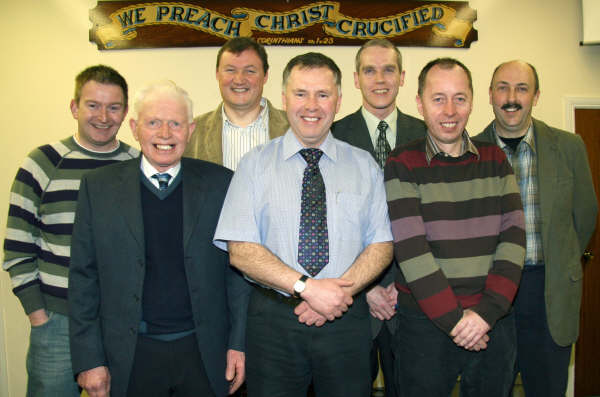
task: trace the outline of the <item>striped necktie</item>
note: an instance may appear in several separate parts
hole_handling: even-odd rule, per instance
[[[160,191],[163,191],[167,189],[170,178],[171,180],[171,175],[167,173],[157,173],[151,176],[154,178],[158,180],[159,188]]]

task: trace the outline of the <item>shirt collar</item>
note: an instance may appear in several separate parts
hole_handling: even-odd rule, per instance
[[[78,140],[76,134],[74,134],[73,137],[74,142],[82,149],[89,152],[93,153],[102,154],[107,154],[116,152],[120,147],[120,141],[118,140],[115,148],[109,151],[98,151],[87,148],[82,145]]]
[[[140,168],[145,177],[155,185],[158,186],[158,181],[151,176],[157,173],[161,173],[152,166],[145,156],[146,155],[142,155],[141,163],[140,164]],[[162,173],[167,173],[171,175],[171,180],[170,178],[169,183],[171,183],[179,173],[181,169],[181,161],[176,165]]]
[[[448,155],[440,149],[436,144],[431,137],[429,131],[426,136],[426,140],[425,144],[426,146],[425,151],[427,163],[430,164],[431,161],[437,154]],[[478,150],[470,138],[468,134],[465,129],[462,134],[462,142],[460,156],[464,155],[465,153],[469,152],[473,154],[479,159],[479,154]]]
[[[526,143],[529,146],[533,153],[535,153],[536,146],[535,143],[534,134],[533,123],[531,123],[526,133],[521,141]],[[496,122],[494,121],[493,125],[493,129],[496,142],[497,145],[504,150],[508,146],[499,136],[496,131]]]
[[[301,150],[305,148],[299,141],[294,133],[290,127],[284,136],[282,141],[283,147],[283,159],[287,160],[296,154]],[[337,158],[337,151],[335,141],[330,131],[329,131],[325,139],[318,148],[323,151],[324,155],[330,159],[335,162]]]
[[[247,126],[243,128],[249,128],[257,124],[262,122],[265,118],[268,112],[268,108],[266,98],[262,97],[260,103],[261,110],[260,112],[255,120]],[[242,128],[238,126],[229,119],[225,111],[224,105],[222,105],[221,108],[222,117],[223,123],[226,123],[230,125],[238,128]]]
[[[385,119],[381,120],[377,117],[371,113],[363,106],[361,108],[361,113],[365,121],[370,135],[372,140],[376,142],[379,132],[377,128],[380,122],[381,121],[385,121],[394,137],[396,133],[397,120],[398,116],[398,111],[396,107]]]

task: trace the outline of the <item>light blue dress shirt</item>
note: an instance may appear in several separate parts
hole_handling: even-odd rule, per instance
[[[214,237],[214,245],[226,251],[226,241],[252,242],[263,245],[290,267],[303,274],[307,274],[297,260],[302,181],[306,162],[298,151],[304,148],[290,129],[285,135],[255,148],[244,156],[238,166],[229,188]],[[315,278],[337,278],[344,274],[363,250],[372,243],[392,241],[392,237],[383,180],[383,173],[369,153],[336,139],[329,133],[320,148],[324,153],[319,163],[326,189],[328,233],[329,237],[330,261]]]

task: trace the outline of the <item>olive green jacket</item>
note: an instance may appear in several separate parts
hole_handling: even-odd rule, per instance
[[[566,346],[575,342],[578,336],[583,273],[580,259],[592,235],[595,228],[598,205],[585,146],[580,136],[551,127],[541,121],[534,119],[533,124],[537,158],[537,173],[540,203],[542,246],[546,269],[545,274],[545,299],[548,324],[552,336],[557,345]],[[492,122],[483,132],[473,138],[496,143]]]
[[[184,157],[190,157],[212,162],[221,165],[223,164],[222,133],[222,127],[223,123],[222,114],[222,108],[223,104],[221,103],[216,110],[206,113],[195,118],[195,129],[184,153]],[[285,112],[281,110],[274,108],[268,99],[267,102],[269,117],[269,135],[270,139],[283,135],[287,130],[289,126]]]

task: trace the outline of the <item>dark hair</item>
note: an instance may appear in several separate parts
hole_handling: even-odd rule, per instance
[[[537,71],[535,67],[531,64],[523,61],[523,63],[524,63],[529,66],[532,71],[534,78],[534,85],[536,94],[539,90],[539,79]],[[490,83],[490,88],[492,88],[492,85],[495,75],[500,68],[505,65],[509,63],[515,61],[509,61],[500,64],[494,69]]]
[[[229,40],[221,47],[217,55],[216,69],[218,69],[222,55],[226,51],[230,52],[237,55],[248,49],[254,50],[261,60],[262,61],[264,74],[268,72],[269,67],[267,54],[263,46],[251,38],[245,37],[238,37]]]
[[[95,81],[102,84],[111,84],[119,86],[122,90],[124,101],[124,106],[128,106],[128,87],[125,79],[114,69],[105,65],[95,65],[85,69],[76,76],[75,81],[75,86],[74,99],[76,103],[79,103],[82,88],[88,81]]]
[[[451,69],[457,66],[463,69],[467,76],[471,93],[473,93],[473,88],[471,72],[469,70],[464,64],[457,60],[453,58],[446,57],[444,58],[438,58],[433,60],[426,64],[421,71],[418,78],[418,95],[421,96],[424,90],[427,75],[431,68],[432,68],[436,65],[442,69]]]
[[[402,72],[402,55],[398,49],[393,43],[386,39],[371,39],[363,44],[358,51],[355,58],[355,69],[358,74],[360,71],[360,57],[362,53],[366,48],[375,47],[379,47],[391,49],[395,50],[396,56],[396,60],[399,72]]]
[[[300,68],[307,68],[309,69],[325,67],[332,71],[334,76],[336,85],[339,91],[341,91],[341,71],[332,59],[321,53],[313,52],[309,52],[295,57],[290,60],[283,71],[283,88],[285,89],[290,74],[293,68],[297,66]]]

